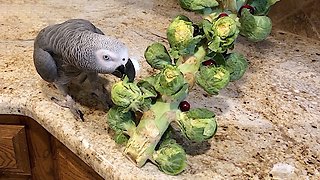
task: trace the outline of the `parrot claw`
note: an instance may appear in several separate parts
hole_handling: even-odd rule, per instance
[[[80,121],[84,122],[84,114],[82,113],[83,112],[78,109],[72,108],[68,108],[70,109],[72,113],[75,117],[77,120],[82,120]]]
[[[74,116],[76,119],[77,120],[85,121],[84,120],[84,115],[81,110],[80,110],[76,108],[75,107],[75,103],[73,99],[72,100],[71,96],[67,95],[66,99],[67,100],[63,102],[54,97],[51,97],[52,102],[53,101],[60,106],[64,108],[69,108],[71,112]]]

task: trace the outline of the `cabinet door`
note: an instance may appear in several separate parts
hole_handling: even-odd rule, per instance
[[[87,165],[78,157],[66,147],[56,139],[53,139],[53,143],[55,151],[54,159],[55,161],[56,169],[58,177],[59,180],[74,180],[78,179],[85,180],[103,180],[103,178],[97,174],[94,170]]]
[[[17,175],[23,175],[27,176],[31,175],[28,148],[26,138],[25,127],[22,125],[0,125],[0,177],[3,176],[12,174]]]

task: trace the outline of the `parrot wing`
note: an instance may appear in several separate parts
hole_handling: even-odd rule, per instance
[[[50,52],[44,50],[40,48],[35,48],[34,51],[33,56],[34,60],[34,64],[38,73],[45,81],[50,82],[54,82],[58,76],[57,66]]]

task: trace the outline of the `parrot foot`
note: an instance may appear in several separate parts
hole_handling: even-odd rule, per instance
[[[53,97],[50,99],[60,106],[65,108],[69,108],[71,112],[77,120],[85,121],[84,120],[84,113],[83,115],[82,111],[75,107],[75,102],[70,95],[67,95],[65,101],[58,100],[57,98]]]

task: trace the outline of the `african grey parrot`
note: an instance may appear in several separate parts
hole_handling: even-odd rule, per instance
[[[52,83],[60,90],[66,98],[64,102],[58,101],[54,97],[53,100],[62,106],[69,108],[76,118],[83,120],[83,113],[75,107],[75,103],[71,96],[68,93],[68,84],[74,79],[78,77],[83,77],[83,81],[88,78],[94,90],[98,90],[100,87],[97,82],[98,73],[107,74],[113,74],[117,76],[122,76],[127,75],[130,81],[133,81],[135,74],[135,68],[128,56],[128,51],[125,45],[117,39],[107,36],[99,29],[94,26],[91,22],[81,19],[72,19],[62,23],[49,26],[41,30],[37,36],[34,43],[34,51],[33,56],[35,68],[40,76],[46,81]],[[104,94],[96,93],[99,96]]]

